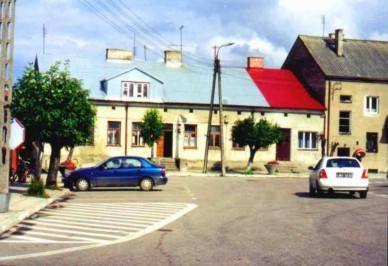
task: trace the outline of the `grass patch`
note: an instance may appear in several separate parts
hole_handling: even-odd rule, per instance
[[[42,180],[38,180],[38,181],[33,178],[31,181],[31,183],[28,188],[27,192],[29,196],[34,196],[44,198],[49,198],[49,196],[46,192],[45,190],[45,186]]]
[[[254,173],[252,169],[248,170],[247,170],[242,174],[247,175],[253,175]]]

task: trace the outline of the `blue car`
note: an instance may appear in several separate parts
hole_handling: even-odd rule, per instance
[[[122,156],[118,157],[113,157],[106,160],[94,167],[76,169],[67,177],[63,178],[64,186],[72,190],[75,188],[80,191],[85,191],[95,187],[127,186],[134,187],[139,186],[141,190],[148,191],[152,190],[154,186],[165,185],[168,180],[165,167],[157,165],[142,157],[130,156]]]

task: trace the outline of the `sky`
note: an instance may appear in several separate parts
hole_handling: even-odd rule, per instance
[[[63,58],[83,57],[90,59],[91,64],[97,58],[104,58],[106,48],[120,48],[133,50],[134,36],[136,34],[136,60],[161,60],[164,49],[179,49],[180,39],[180,28],[182,24],[183,59],[188,64],[204,64],[211,65],[213,54],[213,46],[230,42],[234,42],[233,46],[223,48],[219,57],[223,66],[236,67],[245,67],[247,56],[265,56],[265,67],[280,68],[294,42],[299,34],[323,36],[322,16],[325,15],[325,36],[337,28],[343,28],[346,38],[388,40],[388,2],[383,0],[203,0],[50,0],[17,0],[16,7],[14,64],[16,78],[20,77],[25,67],[34,60],[36,54],[43,54],[43,23],[46,29],[45,53]]]

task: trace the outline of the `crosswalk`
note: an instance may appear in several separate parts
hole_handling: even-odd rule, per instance
[[[47,208],[39,212],[33,217],[22,222],[12,229],[8,235],[4,235],[0,237],[0,243],[41,244],[48,244],[52,243],[61,244],[78,244],[82,245],[99,244],[107,244],[125,239],[134,238],[158,229],[196,208],[196,204],[184,203],[160,202],[132,203],[128,202],[126,203],[67,203],[55,206],[58,208]]]

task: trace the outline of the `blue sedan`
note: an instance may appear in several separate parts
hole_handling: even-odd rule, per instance
[[[127,186],[134,187],[139,186],[141,190],[148,191],[152,190],[154,186],[165,185],[168,180],[165,167],[157,165],[142,157],[128,156],[121,156],[119,157],[113,157],[106,160],[94,167],[76,169],[67,177],[63,179],[65,186],[66,187],[72,190],[74,187],[80,191],[85,191],[95,187]]]

